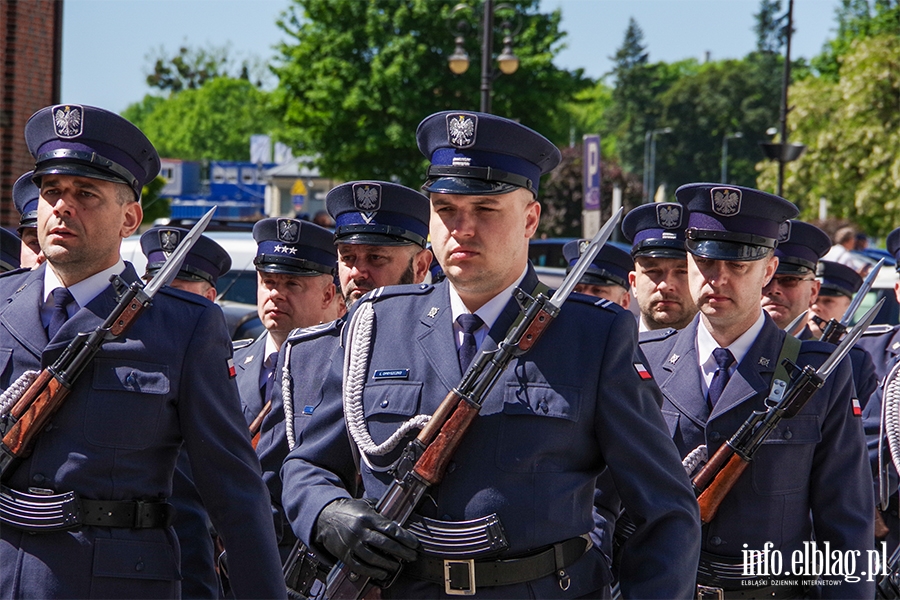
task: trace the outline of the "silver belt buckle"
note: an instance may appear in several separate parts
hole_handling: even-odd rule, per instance
[[[723,588],[706,586],[698,584],[697,587],[697,600],[724,600],[724,592]]]
[[[449,559],[443,560],[444,568],[445,593],[449,595],[474,595],[476,591],[474,559],[463,560]],[[468,588],[455,588],[451,587],[451,570],[454,568],[466,568],[468,576]]]

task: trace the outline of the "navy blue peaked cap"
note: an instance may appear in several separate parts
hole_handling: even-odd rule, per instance
[[[862,284],[862,277],[852,268],[836,262],[823,260],[818,263],[816,274],[821,281],[821,285],[819,295],[830,296],[834,296],[843,295],[852,298],[855,293],[859,290]]]
[[[887,238],[886,243],[887,249],[895,258],[897,260],[896,269],[900,272],[900,228],[891,231]]]
[[[20,268],[21,239],[14,233],[4,228],[0,228],[0,273]]]
[[[160,160],[156,150],[146,136],[135,126],[119,115],[99,108],[72,104],[46,107],[33,114],[25,125],[25,136],[28,149],[35,159],[34,180],[39,186],[41,176],[48,174],[75,175],[126,184],[132,189],[139,201],[143,186],[154,179],[160,171]]]
[[[424,248],[429,230],[430,206],[428,198],[416,191],[398,184],[379,181],[358,181],[341,184],[329,191],[325,200],[327,210],[335,221],[334,243],[365,244],[387,246],[416,244]]]
[[[253,227],[253,236],[258,245],[257,255],[254,262],[258,271],[305,276],[334,275],[337,263],[337,256],[331,231],[308,221],[286,218],[269,218],[258,221]]]
[[[527,127],[509,119],[483,113],[454,111],[444,111],[429,116],[419,124],[416,134],[418,148],[430,162],[423,188],[426,192],[468,195],[490,195],[507,193],[519,188],[527,189],[537,196],[541,175],[550,171],[560,163],[561,155],[557,147],[542,135]]]
[[[201,235],[185,258],[176,278],[192,281],[205,281],[216,287],[218,278],[230,270],[232,262],[228,253],[219,244],[205,236]],[[146,274],[153,275],[165,264],[167,259],[189,233],[186,229],[162,226],[149,229],[140,238],[141,248],[148,261]]]
[[[604,244],[581,279],[579,283],[594,285],[618,285],[629,290],[628,275],[634,268],[634,261],[627,252],[609,244]],[[567,273],[571,270],[589,244],[591,240],[575,240],[564,244],[563,253],[568,264]]]
[[[621,226],[624,235],[632,244],[632,257],[642,256],[664,258],[686,258],[685,241],[685,230],[687,226],[687,212],[681,204],[665,202],[641,205],[630,211],[624,218]]]
[[[686,231],[686,248],[692,254],[713,260],[750,261],[764,258],[777,244],[781,223],[797,216],[799,212],[796,206],[782,198],[756,189],[712,183],[693,183],[679,187],[675,192],[677,201],[688,209],[688,227]]]
[[[32,182],[33,171],[29,171],[21,176],[15,183],[13,189],[13,198],[15,205],[21,216],[18,228],[20,230],[27,227],[37,228],[37,211],[40,194],[40,189]]]
[[[781,274],[789,274],[806,275],[815,273],[818,261],[827,253],[831,246],[831,240],[825,232],[813,225],[801,221],[787,220],[780,227],[780,234],[775,254],[779,259],[779,263],[776,273]]]

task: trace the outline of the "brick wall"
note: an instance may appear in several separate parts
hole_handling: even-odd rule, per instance
[[[59,103],[63,0],[0,0],[0,113],[0,226],[17,225],[19,217],[12,202],[12,187],[16,179],[34,165],[24,141],[24,126],[28,118],[41,107]]]

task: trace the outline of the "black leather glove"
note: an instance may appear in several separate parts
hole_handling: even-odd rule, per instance
[[[381,581],[389,580],[400,568],[400,561],[412,562],[416,559],[419,542],[415,536],[396,523],[379,514],[366,501],[343,498],[334,501],[325,506],[318,517],[315,526],[315,540],[333,555],[344,562],[352,571],[362,576]]]

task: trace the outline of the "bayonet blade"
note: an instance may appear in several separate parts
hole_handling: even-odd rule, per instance
[[[143,287],[143,292],[148,298],[152,298],[160,288],[171,283],[180,269],[185,258],[208,225],[218,206],[214,206],[198,221],[177,247],[154,277]]]
[[[823,380],[827,378],[838,364],[849,352],[858,339],[866,329],[871,324],[884,302],[884,298],[882,298],[871,308],[856,325],[849,330],[835,350],[826,360],[816,372]]]
[[[561,285],[548,302],[556,308],[560,308],[579,282],[602,247],[610,237],[622,214],[624,209],[620,207],[601,228],[591,241]]]
[[[870,290],[874,282],[875,278],[880,270],[884,262],[884,257],[877,262],[877,263],[870,271],[858,291],[855,295],[853,300],[841,319],[840,323],[845,326],[848,326],[866,295]]]
[[[809,309],[803,311],[800,315],[792,321],[785,327],[784,331],[789,335],[795,336],[795,335],[800,327],[800,325],[805,324],[809,311]]]

